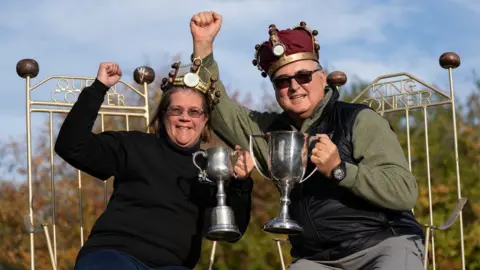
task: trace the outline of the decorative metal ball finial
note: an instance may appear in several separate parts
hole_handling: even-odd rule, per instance
[[[152,83],[155,79],[155,74],[154,70],[150,67],[146,66],[144,66],[136,68],[133,74],[134,79],[137,84],[144,84],[144,83],[148,84]]]
[[[39,73],[39,65],[37,61],[33,59],[23,59],[18,62],[17,61],[16,70],[17,74],[22,78],[28,78],[26,77],[35,78]]]
[[[327,84],[330,86],[334,87],[338,87],[344,85],[347,81],[347,77],[345,73],[341,71],[334,71],[327,75]]]
[[[451,68],[454,69],[460,66],[461,62],[460,58],[456,53],[452,52],[446,52],[441,55],[439,59],[439,63],[442,68],[447,69]]]

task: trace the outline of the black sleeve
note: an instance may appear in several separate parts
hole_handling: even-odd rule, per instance
[[[74,167],[82,171],[102,180],[106,180],[112,176],[117,176],[125,169],[126,159],[124,139],[127,133],[123,132],[104,132],[100,134],[96,134],[92,133],[92,129],[105,96],[109,88],[96,79],[91,86],[84,88],[78,97],[78,99],[68,114],[61,127],[55,145],[55,152],[68,163]]]
[[[230,183],[227,193],[227,204],[232,207],[235,216],[235,220],[238,227],[242,235],[243,236],[247,229],[250,220],[251,214],[251,206],[252,202],[251,198],[251,194],[253,187],[253,180],[250,176],[249,178],[241,180],[233,179]],[[241,238],[230,242],[232,243],[237,242]]]

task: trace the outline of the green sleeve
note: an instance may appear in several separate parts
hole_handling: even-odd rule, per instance
[[[238,104],[229,97],[221,80],[218,80],[217,89],[221,94],[219,103],[215,107],[210,116],[214,132],[226,143],[231,146],[238,145],[244,149],[249,149],[249,135],[254,134],[262,135],[278,114],[276,113],[254,111]],[[265,139],[256,137],[253,141],[253,148],[254,156],[259,163],[260,169],[264,174],[266,171],[267,144]],[[217,62],[214,60],[213,53],[202,59],[204,68],[209,71],[207,73],[204,69],[200,74],[203,81],[208,80],[208,76],[215,76],[220,79],[220,76]]]
[[[418,195],[418,189],[416,180],[412,173],[408,169],[409,167],[403,151],[394,131],[392,131],[387,120],[372,110],[367,109],[361,111],[357,116],[354,124],[352,137],[353,145],[354,158],[360,161],[358,165],[347,164],[347,169],[346,178],[341,181],[340,185],[350,189],[357,195],[377,205],[391,209],[398,210],[411,210],[416,203]]]

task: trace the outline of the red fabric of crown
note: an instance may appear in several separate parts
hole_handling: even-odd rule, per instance
[[[311,60],[318,61],[319,57],[319,51],[320,47],[315,37],[318,33],[316,30],[311,31],[307,26],[305,22],[301,22],[299,26],[294,27],[293,29],[281,30],[279,31],[274,25],[270,25],[269,29],[270,39],[262,44],[255,47],[256,51],[255,58],[252,63],[262,71],[262,76],[266,77],[267,75],[271,76],[280,68],[290,63],[301,60]]]

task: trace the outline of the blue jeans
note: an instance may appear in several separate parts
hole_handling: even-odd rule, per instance
[[[87,254],[76,263],[74,270],[192,270],[188,268],[181,266],[168,266],[155,268],[151,268],[137,259],[123,252],[118,251],[114,250],[100,250]]]

